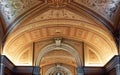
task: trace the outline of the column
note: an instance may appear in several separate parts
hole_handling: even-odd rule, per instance
[[[118,55],[120,55],[120,33],[116,39],[116,41],[118,48]]]
[[[116,75],[120,75],[120,64],[117,64],[116,67]]]
[[[40,67],[39,66],[35,66],[33,69],[33,75],[40,75]]]
[[[4,69],[5,67],[3,63],[0,63],[0,75],[4,75]]]
[[[84,72],[82,67],[77,67],[77,75],[84,75]]]

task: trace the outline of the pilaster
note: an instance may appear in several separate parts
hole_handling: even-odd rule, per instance
[[[4,73],[5,65],[2,63],[0,63],[0,75],[4,75]]]
[[[116,65],[116,75],[120,75],[120,63]]]
[[[33,75],[40,75],[40,67],[39,66],[35,66],[33,70]]]
[[[84,72],[82,67],[77,67],[77,75],[84,75]]]

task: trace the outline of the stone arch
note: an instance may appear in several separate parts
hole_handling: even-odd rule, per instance
[[[74,57],[75,57],[76,62],[78,66],[82,66],[82,63],[78,53],[74,48],[67,44],[61,43],[61,46],[60,47],[56,47],[56,44],[51,44],[43,48],[39,54],[35,63],[35,66],[39,66],[42,58],[45,54],[51,51],[56,50],[63,50],[68,52]]]
[[[68,75],[72,75],[72,72],[67,68],[63,66],[55,66],[50,68],[49,68],[45,74],[45,75],[49,75],[52,71],[53,74],[57,69],[58,68],[61,70],[65,71],[67,74]]]

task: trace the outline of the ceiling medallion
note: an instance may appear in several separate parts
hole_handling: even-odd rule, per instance
[[[48,0],[48,2],[50,5],[50,7],[59,8],[60,7],[64,7],[67,3],[68,0]]]

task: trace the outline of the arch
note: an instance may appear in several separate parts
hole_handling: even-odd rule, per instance
[[[49,68],[45,74],[45,75],[49,75],[51,71],[53,74],[57,69],[58,68],[61,70],[66,72],[67,74],[68,75],[72,75],[72,72],[67,68],[63,66],[56,66]]]
[[[107,31],[102,30],[102,32],[100,32],[98,31],[102,29],[95,27],[95,30],[94,28],[93,30],[94,26],[90,27],[89,25],[87,26],[82,26],[83,22],[79,27],[79,24],[77,28],[77,24],[76,26],[75,21],[69,21],[69,23],[68,24],[60,25],[59,26],[58,29],[60,29],[61,33],[65,33],[60,35],[62,38],[72,39],[77,41],[81,41],[90,45],[91,46],[95,47],[96,48],[99,53],[100,51],[101,57],[102,57],[106,59],[103,64],[108,62],[108,60],[110,60],[113,56],[117,54],[117,51],[114,40],[113,40],[112,36],[110,37],[109,33],[105,32]],[[43,24],[40,22],[36,23],[32,25],[32,24],[21,28],[18,30],[18,33],[15,32],[10,35],[6,41],[6,43],[4,47],[4,51],[3,53],[8,56],[9,56],[10,59],[13,59],[13,57],[10,57],[10,54],[17,54],[15,53],[19,51],[17,49],[21,48],[21,49],[26,45],[29,43],[43,40],[45,39],[57,37],[54,33],[55,32],[50,30],[53,29],[55,29],[58,25],[53,23],[54,22],[56,21],[50,21],[50,22],[54,24],[49,26],[48,27],[49,23],[48,25],[46,24],[42,26],[38,26]],[[85,37],[84,39],[84,36],[82,37],[81,35],[85,35],[88,36],[90,35],[90,37]],[[66,23],[68,21],[64,20],[63,22],[61,21],[58,23],[62,22]],[[31,32],[33,37],[34,36],[36,38],[32,38],[31,36]],[[16,48],[14,48],[17,42],[18,46],[17,44]],[[102,44],[97,44],[97,42],[99,42]],[[107,54],[105,55],[102,53],[106,53],[107,51]],[[31,27],[30,28],[27,29],[28,26],[29,26]],[[25,40],[23,39],[29,39],[27,40],[23,41]],[[36,27],[32,27],[30,26],[34,26]],[[66,31],[70,31],[69,33]],[[20,30],[22,31],[19,32],[19,30]],[[45,22],[48,23],[48,21]],[[78,22],[77,22],[78,24],[80,23]],[[73,22],[75,24],[72,24]],[[46,32],[46,34],[43,33]],[[101,43],[105,42],[104,43],[104,44]],[[71,24],[69,24],[70,22]],[[108,52],[109,50],[109,54]],[[76,36],[73,36],[74,35]],[[28,37],[30,38],[27,38]],[[19,42],[20,41],[22,42]],[[106,56],[108,57],[105,57]]]
[[[56,44],[51,44],[43,48],[39,54],[35,63],[35,66],[39,66],[42,58],[45,54],[51,51],[56,50],[63,50],[68,52],[74,57],[75,57],[76,62],[78,66],[82,66],[81,60],[77,51],[72,47],[67,44],[62,43],[60,47],[56,47]]]

